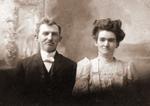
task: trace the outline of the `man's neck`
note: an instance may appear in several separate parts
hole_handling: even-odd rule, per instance
[[[51,52],[48,52],[41,49],[40,51],[42,58],[50,57],[54,57],[56,53],[56,50]]]

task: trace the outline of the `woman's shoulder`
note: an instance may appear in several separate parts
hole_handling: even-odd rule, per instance
[[[76,76],[77,78],[81,78],[84,77],[84,78],[88,76],[90,69],[90,58],[89,60],[86,56],[85,58],[77,62],[77,71]]]
[[[132,79],[136,80],[138,77],[138,76],[135,65],[133,61],[129,61],[117,60],[117,64],[121,64],[119,65],[122,66],[126,75],[127,75],[128,79]]]
[[[127,68],[135,67],[134,66],[134,62],[132,61],[128,61],[117,59],[116,60],[116,64],[118,64],[119,66],[119,64]]]
[[[78,65],[84,66],[90,63],[90,59],[89,59],[86,57],[81,60],[77,62],[77,66]]]
[[[90,64],[92,62],[97,61],[98,60],[97,56],[96,58],[89,59],[91,58],[85,57],[79,61],[78,60],[78,64],[85,64],[83,65]]]

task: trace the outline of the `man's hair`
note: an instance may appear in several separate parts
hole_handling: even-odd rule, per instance
[[[56,25],[58,27],[59,33],[60,35],[61,33],[61,29],[60,25],[59,25],[53,20],[48,17],[43,17],[40,21],[40,22],[36,24],[36,30],[35,28],[36,36],[37,36],[39,32],[39,29],[42,24],[47,24],[49,26]]]

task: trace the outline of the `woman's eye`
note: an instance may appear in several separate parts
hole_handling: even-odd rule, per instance
[[[109,39],[109,42],[115,42],[115,39],[111,38],[113,39]]]

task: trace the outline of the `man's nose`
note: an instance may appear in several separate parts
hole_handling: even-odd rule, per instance
[[[52,33],[49,33],[48,38],[50,41],[52,38]]]

